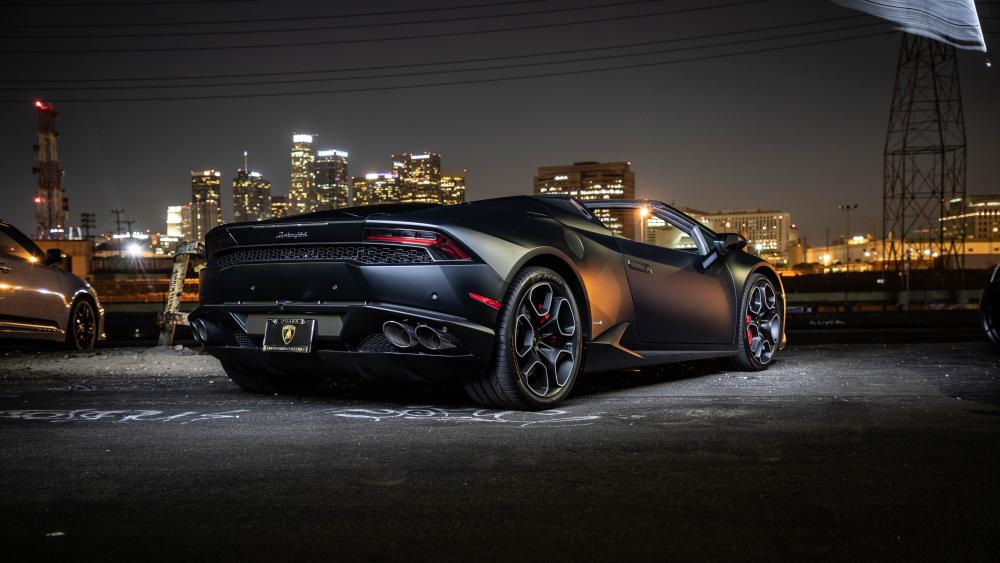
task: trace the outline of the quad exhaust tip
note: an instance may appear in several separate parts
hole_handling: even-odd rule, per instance
[[[390,344],[400,349],[410,349],[418,345],[430,351],[442,351],[458,348],[459,340],[444,329],[439,330],[427,325],[420,325],[415,327],[403,322],[391,320],[385,322],[382,327],[383,334]]]
[[[417,341],[425,348],[432,351],[447,350],[457,347],[458,343],[457,339],[446,331],[439,331],[427,325],[420,325],[414,330]]]
[[[396,321],[387,321],[382,325],[383,334],[392,345],[402,349],[408,349],[414,347],[417,343],[414,328]]]

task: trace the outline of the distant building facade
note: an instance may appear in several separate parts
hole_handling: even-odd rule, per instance
[[[167,206],[166,219],[166,236],[180,240],[185,236],[183,220],[184,212],[186,206],[181,205]]]
[[[441,177],[441,155],[436,153],[424,153],[418,154],[404,153],[400,155],[392,155],[392,172],[399,178],[400,186],[400,202],[407,203],[441,203],[440,187]]]
[[[271,217],[271,183],[264,178],[260,172],[239,169],[233,181],[233,214],[235,222],[258,221]]]
[[[282,195],[272,195],[271,198],[270,208],[271,218],[283,218],[289,216],[289,209],[288,196]]]
[[[190,202],[181,206],[181,226],[182,240],[187,241],[194,241],[192,213],[192,206]]]
[[[313,187],[314,210],[325,210],[342,208],[350,205],[351,193],[351,179],[349,175],[348,164],[349,153],[338,149],[317,150],[311,169],[311,179]]]
[[[775,264],[787,264],[789,260],[789,245],[792,238],[792,226],[790,213],[772,210],[757,210],[706,212],[693,209],[685,209],[684,211],[718,233],[739,233],[749,241],[754,253]]]
[[[221,198],[221,173],[215,170],[191,171],[191,186],[192,192],[191,209],[192,239],[203,241],[208,231],[222,223]]]
[[[400,202],[400,194],[401,188],[399,179],[394,173],[370,173],[362,177],[355,177],[353,181],[354,201],[354,206],[361,206]]]
[[[440,203],[447,205],[452,205],[466,202],[466,171],[459,172],[442,172],[440,183]]]
[[[582,161],[569,165],[539,167],[533,183],[533,194],[563,194],[572,196],[582,200],[619,200],[635,198],[635,175],[628,162],[605,162]],[[598,210],[595,214],[610,229],[617,234],[629,238],[634,238],[635,228],[633,221],[626,221],[624,212],[616,210]]]
[[[986,195],[969,195],[966,200],[957,199],[946,202],[942,218],[946,240],[963,237],[967,239],[980,240],[1000,240],[1000,195],[990,194]]]
[[[289,215],[301,214],[314,211],[316,204],[312,174],[312,166],[315,161],[315,154],[313,146],[314,136],[309,134],[293,134],[293,142],[290,155],[291,159],[291,166],[290,185],[288,197]]]

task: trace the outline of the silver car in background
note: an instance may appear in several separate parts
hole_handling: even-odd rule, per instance
[[[11,225],[0,221],[0,338],[36,339],[60,342],[73,349],[84,350],[93,348],[97,341],[104,338],[104,311],[93,288],[84,280],[55,266],[63,260],[62,252],[54,248],[45,253],[27,237]]]

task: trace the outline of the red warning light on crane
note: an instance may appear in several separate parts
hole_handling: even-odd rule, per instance
[[[44,201],[43,197],[37,196],[34,199],[34,203],[39,204],[43,203]]]
[[[35,100],[34,105],[37,109],[42,110],[48,110],[52,109],[52,106],[41,100]]]

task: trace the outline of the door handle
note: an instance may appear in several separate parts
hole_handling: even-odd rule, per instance
[[[9,274],[12,270],[12,268],[5,262],[0,262],[0,273]]]
[[[630,268],[637,271],[646,273],[651,274],[653,273],[652,267],[648,264],[641,262],[635,261],[630,259],[626,261]]]

